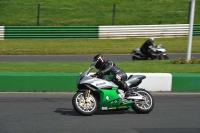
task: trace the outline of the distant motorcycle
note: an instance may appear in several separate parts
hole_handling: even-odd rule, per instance
[[[153,59],[157,60],[155,59],[160,60],[168,60],[169,58],[166,53],[166,49],[161,45],[163,44],[161,44],[157,45],[155,48],[151,48],[151,51],[154,57],[156,57]],[[132,53],[132,60],[147,60],[151,59],[151,58],[143,54],[142,53],[140,50],[140,48],[138,48],[134,49],[131,53]]]

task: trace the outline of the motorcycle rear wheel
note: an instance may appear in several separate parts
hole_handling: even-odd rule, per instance
[[[90,116],[94,114],[96,112],[97,108],[97,101],[95,97],[95,95],[94,97],[91,93],[88,97],[88,100],[86,100],[84,96],[84,92],[78,92],[73,96],[72,103],[72,104],[76,112],[82,115],[86,116]]]
[[[137,113],[142,114],[146,114],[152,111],[154,107],[154,100],[151,94],[147,91],[143,89],[138,89],[136,90],[137,92],[138,93],[144,97],[145,97],[144,101],[134,101],[134,103],[132,105],[132,109]]]

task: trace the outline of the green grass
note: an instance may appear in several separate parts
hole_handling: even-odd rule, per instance
[[[101,25],[112,25],[113,8],[113,4],[116,4],[115,25],[130,25],[153,24],[183,24],[188,23],[189,0],[127,0],[125,1],[119,0],[64,0],[9,0],[0,0],[0,25],[15,25],[13,26],[22,25],[30,25],[28,26],[36,25],[37,19],[37,8],[39,3],[41,5],[40,16],[40,25],[49,26],[56,24],[59,24],[64,26],[75,25],[82,25],[87,26],[92,25],[96,26]],[[195,14],[194,23],[200,23],[200,1],[196,0]]]
[[[95,54],[99,53],[106,54],[122,54],[122,53],[126,54],[130,53],[132,49],[140,46],[146,39],[142,38],[133,38],[131,39],[102,39],[104,40],[96,39],[76,39],[54,40],[8,40],[0,41],[0,48],[1,54]],[[89,66],[90,62],[0,62],[1,69],[0,70],[2,72],[81,72],[85,70]],[[178,65],[170,63],[170,59],[166,61],[139,61],[121,62],[117,62],[118,65],[127,72],[162,72],[160,73],[169,72],[195,73],[200,73],[200,64],[182,64]],[[162,43],[166,48],[168,52],[186,52],[187,44],[187,37],[179,37],[177,38],[156,38],[156,44]],[[193,37],[193,52],[200,52],[200,45],[199,41],[200,37]]]
[[[89,67],[90,63],[91,62],[0,62],[1,69],[0,70],[2,72],[82,72]],[[125,72],[132,72],[139,73],[137,72],[148,73],[196,73],[200,73],[200,64],[172,64],[171,65],[170,60],[166,60],[162,61],[138,61],[120,62],[116,62],[116,64],[122,68]],[[96,69],[92,71],[95,73]]]
[[[35,0],[0,0],[0,25],[10,26],[27,25],[32,26],[36,25],[37,19],[37,7],[39,3],[41,4],[40,17],[40,25],[47,26],[51,26],[55,24],[59,24],[63,26],[87,26],[112,25],[112,16],[113,4],[116,4],[115,25],[126,25],[159,24],[183,24],[188,23],[188,16],[189,0],[127,0],[122,2],[121,0],[72,0],[41,0],[43,1]],[[134,49],[141,46],[146,39],[147,38],[134,38],[130,39],[81,39],[37,40],[0,40],[0,55],[21,55],[32,54],[36,55],[43,54],[95,54],[99,53],[106,54],[129,54]],[[90,63],[88,62],[9,62],[0,62],[0,71],[3,72],[50,72],[81,72],[85,70]],[[183,64],[179,65],[171,64],[170,61],[138,61],[134,62],[117,62],[118,65],[127,72],[179,72],[200,73],[199,64]],[[166,48],[168,53],[186,53],[188,38],[186,37],[179,37],[175,38],[156,38],[155,43],[157,44],[161,43]],[[200,0],[196,0],[195,14],[194,23],[200,23]],[[200,37],[193,37],[192,52],[200,52]]]
[[[68,39],[40,40],[17,40],[19,39],[13,40],[0,40],[0,54],[3,55],[26,55],[31,54],[35,55],[46,54],[55,54],[53,55],[62,54],[95,54],[99,53],[104,54],[127,54],[131,53],[132,49],[134,49],[141,46],[147,38],[132,38],[130,39]],[[188,38],[186,37],[178,37],[176,38],[156,38],[155,41],[156,45],[161,43],[166,49],[168,54],[169,53],[186,53],[187,51]],[[195,36],[194,38],[193,36],[192,53],[196,53],[200,52],[200,36]]]

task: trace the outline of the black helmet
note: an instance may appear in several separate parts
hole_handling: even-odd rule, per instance
[[[93,63],[95,60],[96,62],[95,68],[98,69],[102,67],[102,66],[105,62],[105,57],[103,55],[99,54],[97,55],[95,55],[93,59]]]

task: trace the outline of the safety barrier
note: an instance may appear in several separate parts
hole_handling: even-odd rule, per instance
[[[73,92],[77,90],[77,86],[76,86],[78,75],[79,77],[80,73],[59,73],[37,72],[0,72],[0,91],[3,92]],[[200,74],[180,73],[130,73],[126,73],[129,75],[133,74],[134,75],[145,75],[146,77],[139,86],[139,87],[144,88],[149,91],[161,91],[190,92],[200,92]]]
[[[189,31],[189,24],[173,24],[169,25],[169,24],[167,25],[134,25],[116,26],[100,26],[99,29],[99,38],[120,38],[137,37],[168,37],[183,36],[187,36]]]
[[[98,38],[102,39],[107,38],[121,38],[142,37],[169,37],[184,36],[188,36],[189,28],[189,24],[168,24],[164,25],[138,25],[106,26],[0,26],[0,39],[23,39],[21,38],[30,39],[47,39],[66,38]],[[194,36],[200,36],[200,24],[194,24],[193,33]]]
[[[193,92],[200,91],[200,74],[198,74],[192,73],[194,74],[186,73],[173,73],[172,76],[173,77],[172,82],[173,80],[172,85],[172,91],[180,91]]]
[[[3,40],[4,38],[4,26],[0,26],[0,40]]]
[[[96,26],[5,26],[5,39],[16,39],[21,38],[19,39],[26,38],[32,38],[42,39],[65,38],[98,38],[98,27]]]
[[[77,73],[57,73],[39,72],[0,72],[0,91],[3,92],[47,92],[58,92],[63,91],[61,92],[75,91],[76,85],[76,83],[77,77],[81,74]]]
[[[194,24],[193,31],[193,35],[196,36],[200,36],[200,24]]]

